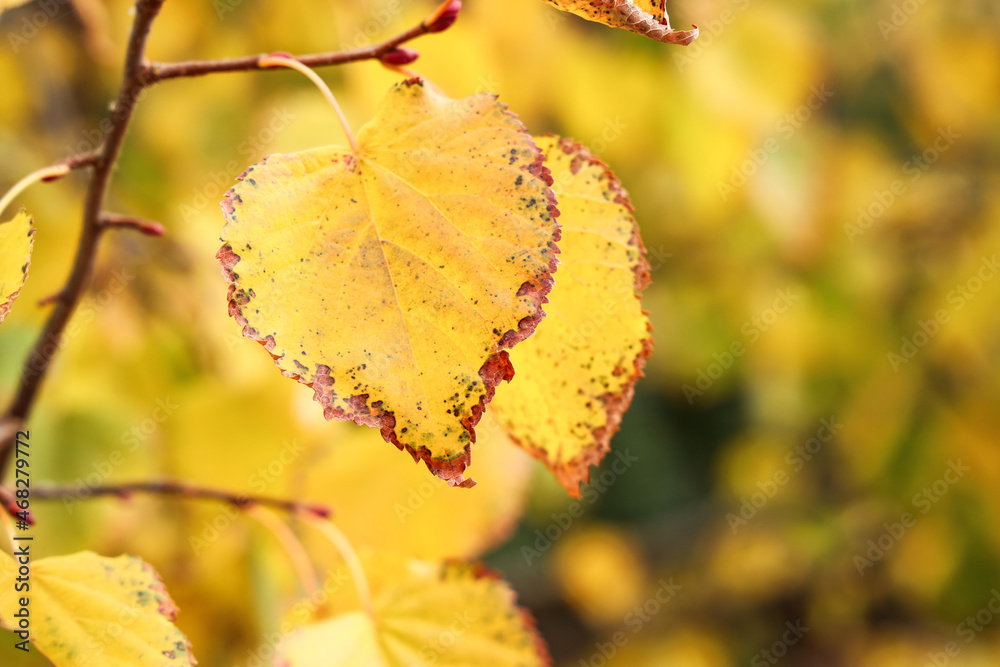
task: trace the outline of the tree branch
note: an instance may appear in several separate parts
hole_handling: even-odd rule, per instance
[[[138,493],[176,496],[186,499],[209,499],[228,503],[242,509],[257,505],[264,506],[295,513],[306,513],[325,518],[331,517],[332,511],[328,506],[272,497],[240,494],[169,480],[147,482],[134,482],[85,488],[85,499],[101,496],[114,496],[125,500]],[[68,498],[81,499],[84,494],[80,488],[69,486],[33,486],[30,495],[31,500],[46,500]]]
[[[379,44],[338,52],[286,56],[312,68],[321,67],[382,58],[404,44],[426,34],[443,30],[453,23],[461,7],[461,3],[456,0],[446,0],[426,19],[419,24]],[[169,63],[147,63],[143,72],[143,85],[151,85],[168,79],[201,76],[214,73],[239,72],[271,69],[260,64],[260,60],[268,54],[257,55],[226,59]]]
[[[135,104],[143,87],[142,77],[145,45],[152,24],[165,0],[137,0],[135,16],[128,45],[121,87],[110,118],[110,126],[104,145],[97,153],[73,158],[66,162],[81,161],[93,167],[85,204],[81,234],[73,267],[61,294],[23,368],[15,397],[0,422],[15,426],[24,423],[30,413],[43,379],[46,375],[53,357],[60,347],[64,330],[92,275],[101,228],[100,216],[113,167],[118,157]],[[12,437],[0,441],[0,479],[9,461],[14,442]]]

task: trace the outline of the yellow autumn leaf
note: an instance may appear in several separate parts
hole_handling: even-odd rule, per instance
[[[529,336],[540,319],[556,263],[557,213],[542,156],[518,120],[491,95],[481,94],[453,102],[414,79],[394,86],[357,137],[358,152],[332,146],[270,157],[247,170],[222,203],[227,218],[219,258],[230,284],[230,310],[246,337],[262,342],[284,374],[312,387],[327,416],[379,428],[384,439],[409,452],[451,485],[474,485],[464,477],[475,427],[498,382],[514,374],[505,349]]]
[[[581,17],[613,27],[625,29],[661,42],[688,45],[697,38],[699,33],[697,26],[693,26],[693,30],[677,31],[671,28],[665,6],[665,0],[544,0],[556,7]]]
[[[167,667],[196,664],[186,638],[173,624],[177,609],[155,571],[139,558],[125,555],[114,558],[103,557],[88,551],[29,561],[30,573],[26,578],[20,569],[25,566],[0,550],[0,625],[16,632],[23,627],[21,610],[27,608],[30,640],[57,667]]]
[[[4,320],[17,297],[26,279],[31,256],[34,231],[31,218],[23,209],[11,220],[0,223],[0,323]]]
[[[556,137],[541,137],[535,141],[546,154],[560,208],[562,233],[558,282],[546,307],[547,317],[533,337],[510,353],[518,374],[511,387],[497,396],[490,410],[513,439],[546,464],[571,495],[578,496],[580,483],[588,480],[590,466],[599,463],[609,449],[610,441],[631,401],[634,386],[652,349],[649,322],[640,304],[639,293],[650,282],[644,249],[627,194],[609,169],[580,144]]]
[[[422,561],[386,554],[365,556],[363,562],[372,597],[373,617],[363,611],[354,588],[348,584],[335,587],[321,613],[289,632],[278,650],[277,663],[287,667],[526,667],[550,665],[547,650],[529,613],[516,605],[515,594],[498,575],[479,565]]]

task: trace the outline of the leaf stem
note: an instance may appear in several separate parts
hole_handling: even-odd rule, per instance
[[[305,594],[310,597],[319,587],[318,579],[314,568],[303,545],[287,523],[275,517],[273,513],[258,506],[252,506],[247,511],[248,516],[256,520],[272,534],[283,547],[296,572]]]
[[[346,135],[353,153],[358,153],[358,146],[354,134],[344,113],[332,91],[323,79],[312,69],[291,57],[279,54],[261,57],[258,61],[261,67],[284,67],[296,70],[304,75],[312,81],[332,106]]]
[[[375,613],[368,581],[359,557],[348,539],[332,522],[315,516],[303,515],[304,520],[312,525],[331,541],[341,555],[350,571],[360,600],[363,608],[370,618],[375,619]]]
[[[31,185],[37,182],[47,180],[54,180],[68,173],[71,169],[70,165],[63,163],[57,164],[39,169],[26,175],[11,187],[0,199],[0,217],[2,217],[3,212],[10,203],[27,188]]]

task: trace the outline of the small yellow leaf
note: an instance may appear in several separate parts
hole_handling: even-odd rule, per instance
[[[535,141],[546,154],[561,212],[562,232],[558,282],[546,307],[547,317],[532,337],[510,353],[518,374],[510,387],[497,396],[490,410],[515,441],[546,463],[570,494],[578,497],[580,483],[589,479],[589,466],[599,463],[609,449],[610,441],[631,401],[633,388],[652,349],[649,323],[638,296],[650,279],[644,249],[626,192],[608,168],[583,147],[567,139],[543,136]]]
[[[227,218],[219,258],[230,287],[230,313],[243,327],[244,336],[262,342],[284,374],[312,387],[327,419],[338,418],[381,429],[382,438],[407,451],[452,485],[471,486],[462,474],[469,463],[475,428],[498,383],[514,375],[505,349],[532,334],[551,286],[558,234],[554,201],[542,155],[520,123],[493,95],[479,94],[456,102],[438,95],[417,78],[392,87],[372,120],[357,134],[358,154],[340,147],[324,147],[293,154],[275,155],[248,169],[222,203]]]
[[[20,564],[0,550],[0,626],[18,631],[21,617],[14,616],[22,607],[22,597],[27,601],[31,641],[57,667],[170,667],[196,664],[185,636],[172,624],[177,610],[156,572],[139,558],[128,556],[108,558],[89,552],[41,559],[30,562],[30,577],[27,582],[18,580]],[[30,585],[29,590],[15,590],[16,581]]]
[[[23,209],[11,220],[0,223],[0,323],[4,320],[23,286],[26,279],[31,256],[34,232],[31,218]]]
[[[665,0],[544,0],[556,7],[584,18],[610,26],[625,29],[661,42],[688,45],[697,38],[699,32],[696,26],[691,30],[677,31],[671,29],[665,7]]]
[[[528,667],[550,665],[547,649],[536,631],[533,618],[516,604],[514,592],[496,574],[479,565],[436,563],[380,554],[363,560],[373,599],[374,618],[362,611],[352,585],[341,585],[332,592],[322,615],[292,630],[279,648],[276,664],[291,667]]]

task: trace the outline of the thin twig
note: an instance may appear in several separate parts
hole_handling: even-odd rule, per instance
[[[72,170],[90,166],[96,163],[101,158],[101,150],[96,150],[84,153],[67,158],[61,163],[66,165]]]
[[[187,499],[209,499],[228,503],[242,509],[258,505],[272,507],[276,509],[326,518],[330,516],[331,510],[328,506],[272,497],[241,494],[170,480],[162,480],[114,484],[81,488],[70,486],[32,486],[30,498],[36,500],[71,498],[81,498],[84,494],[87,499],[99,496],[113,496],[126,499],[137,493],[175,496]]]
[[[184,77],[196,77],[215,73],[240,72],[270,69],[259,62],[269,54],[254,55],[227,59],[165,63],[149,63],[144,69],[144,84],[149,85],[168,79]],[[403,44],[430,32],[423,22],[422,23],[382,43],[367,47],[343,51],[314,54],[293,55],[287,56],[311,68],[343,64],[367,60],[378,59]]]
[[[116,228],[123,229],[131,229],[146,235],[155,236],[162,236],[165,232],[163,225],[157,222],[135,217],[111,213],[103,213],[100,218],[101,225],[106,229]]]
[[[53,293],[39,299],[37,305],[40,307],[51,305],[64,298],[63,292],[60,289],[60,291]]]

